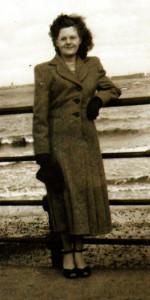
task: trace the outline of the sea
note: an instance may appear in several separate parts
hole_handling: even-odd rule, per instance
[[[115,107],[101,109],[99,116],[95,122],[97,130],[100,146],[102,153],[115,152],[150,151],[150,105],[139,106]],[[104,165],[108,188],[109,199],[150,199],[150,157],[143,158],[126,158],[104,159]],[[0,200],[21,200],[26,199],[30,200],[37,199],[41,199],[46,194],[44,184],[37,180],[35,175],[38,169],[38,167],[34,161],[32,162],[14,162],[0,163]],[[17,115],[12,115],[0,116],[1,121],[0,132],[0,156],[12,156],[33,155],[32,114],[19,114]],[[13,106],[10,100],[9,107]]]

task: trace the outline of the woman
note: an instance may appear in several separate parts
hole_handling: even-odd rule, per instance
[[[99,109],[108,104],[110,100],[117,99],[120,95],[120,90],[105,76],[105,72],[98,58],[86,56],[88,52],[93,46],[91,32],[87,29],[86,25],[80,16],[72,15],[65,15],[61,14],[54,21],[50,28],[50,34],[56,51],[56,55],[51,61],[35,66],[35,95],[33,125],[34,147],[36,161],[41,167],[38,173],[37,177],[46,184],[49,200],[49,207],[53,230],[60,233],[64,249],[63,256],[63,273],[65,277],[72,278],[89,276],[91,273],[90,269],[86,264],[82,255],[83,246],[82,239],[84,235],[95,235],[107,233],[111,231],[111,221],[105,176],[102,159],[100,152],[98,138],[94,122],[99,113]]]

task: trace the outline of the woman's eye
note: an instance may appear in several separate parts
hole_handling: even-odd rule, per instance
[[[64,41],[68,39],[66,38],[67,37],[63,37],[59,40]],[[72,37],[71,35],[69,39],[72,40],[73,40],[77,37],[73,36]]]

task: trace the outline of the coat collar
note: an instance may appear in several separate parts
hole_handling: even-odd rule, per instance
[[[62,77],[73,82],[77,84],[81,84],[81,83],[86,77],[88,73],[88,69],[85,63],[85,61],[78,57],[77,56],[76,71],[77,72],[73,73],[66,64],[64,60],[58,55],[57,55],[48,63],[51,65],[56,65],[58,74]]]

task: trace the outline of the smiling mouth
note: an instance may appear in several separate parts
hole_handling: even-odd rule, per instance
[[[74,47],[73,46],[69,47],[66,46],[65,49],[73,49]]]

